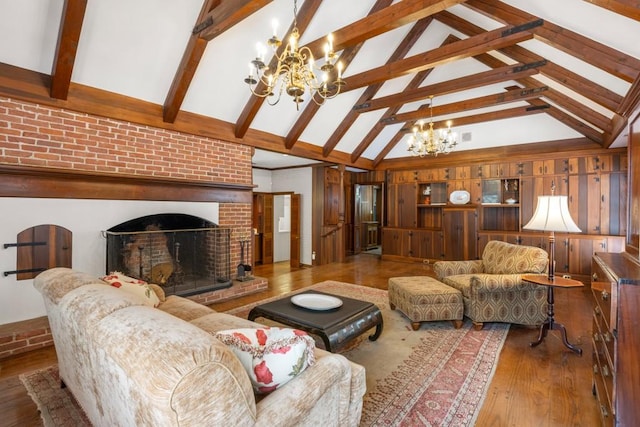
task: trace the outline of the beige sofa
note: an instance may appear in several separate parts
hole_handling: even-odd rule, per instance
[[[316,362],[280,388],[257,400],[247,373],[236,356],[211,334],[219,330],[262,326],[237,317],[216,312],[207,307],[177,296],[161,297],[157,308],[144,305],[140,297],[115,288],[90,275],[65,268],[53,268],[35,277],[34,285],[43,294],[57,353],[61,379],[71,391],[95,426],[307,426],[316,425],[339,426],[355,426],[359,424],[365,387],[365,372],[362,366],[352,363],[342,356],[315,349]]]
[[[499,241],[490,241],[486,246],[480,260],[454,261],[439,261],[434,264],[434,272],[440,281],[462,292],[464,307],[464,314],[471,319],[477,329],[481,329],[484,322],[502,322],[529,325],[538,325],[544,322],[547,316],[547,291],[546,287],[525,282],[521,280],[522,274],[545,273],[548,265],[548,253],[541,248],[511,244]]]

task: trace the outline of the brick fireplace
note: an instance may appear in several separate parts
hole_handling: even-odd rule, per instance
[[[107,256],[106,263],[108,272],[119,271],[142,280],[160,285],[163,289],[166,295],[188,296],[214,290],[227,288],[232,286],[230,258],[231,229],[225,228],[199,217],[178,213],[164,213],[135,218],[110,228],[105,233],[107,248]]]
[[[136,124],[128,121],[112,119],[0,97],[0,197],[168,201],[191,202],[214,202],[219,204],[218,227],[230,230],[229,247],[229,265],[233,267],[240,262],[240,240],[251,236],[252,190],[251,148],[237,143],[183,133],[164,128]],[[46,321],[43,327],[41,317],[24,321],[0,325],[0,357],[47,345]],[[234,269],[230,268],[229,277],[233,282],[232,287],[191,296],[194,300],[207,304],[266,288],[266,281],[238,282],[234,280]],[[21,302],[11,300],[12,294],[3,294],[5,287],[0,292],[0,299],[19,307]],[[25,347],[19,347],[17,341],[28,340],[33,341]]]

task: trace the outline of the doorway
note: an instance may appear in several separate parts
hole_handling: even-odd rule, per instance
[[[381,255],[381,226],[383,222],[383,209],[384,203],[383,196],[384,192],[382,183],[376,184],[355,184],[353,205],[354,209],[353,216],[354,222],[353,231],[353,243],[354,253],[364,253],[377,255]]]
[[[300,266],[300,195],[293,193],[253,193],[253,201],[252,220],[254,236],[253,244],[254,250],[254,264],[271,264],[275,262],[289,261],[291,267],[296,268]]]

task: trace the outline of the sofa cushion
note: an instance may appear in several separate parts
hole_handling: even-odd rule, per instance
[[[101,279],[113,287],[138,296],[144,304],[152,307],[156,307],[160,304],[160,300],[152,287],[147,284],[147,282],[124,275],[118,272],[115,272],[101,278]]]
[[[471,284],[474,274],[460,274],[442,278],[441,281],[445,284],[461,292],[464,298],[471,298]]]
[[[547,267],[548,261],[548,256],[547,252],[540,248],[529,246],[516,245],[499,241],[490,241],[486,246],[483,252],[482,260],[485,274],[515,274],[538,273],[544,273]]]
[[[227,345],[237,356],[246,370],[256,393],[268,393],[282,386],[302,372],[315,362],[314,348],[316,343],[306,332],[294,329],[274,327],[270,328],[245,328],[221,331],[213,335]]]
[[[169,295],[164,302],[157,307],[161,310],[172,315],[188,322],[215,312],[214,310],[209,307],[186,298],[174,295]]]

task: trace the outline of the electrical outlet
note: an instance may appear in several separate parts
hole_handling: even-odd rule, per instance
[[[312,260],[315,260],[316,258],[316,253],[317,252],[313,251],[311,257],[312,255]]]

